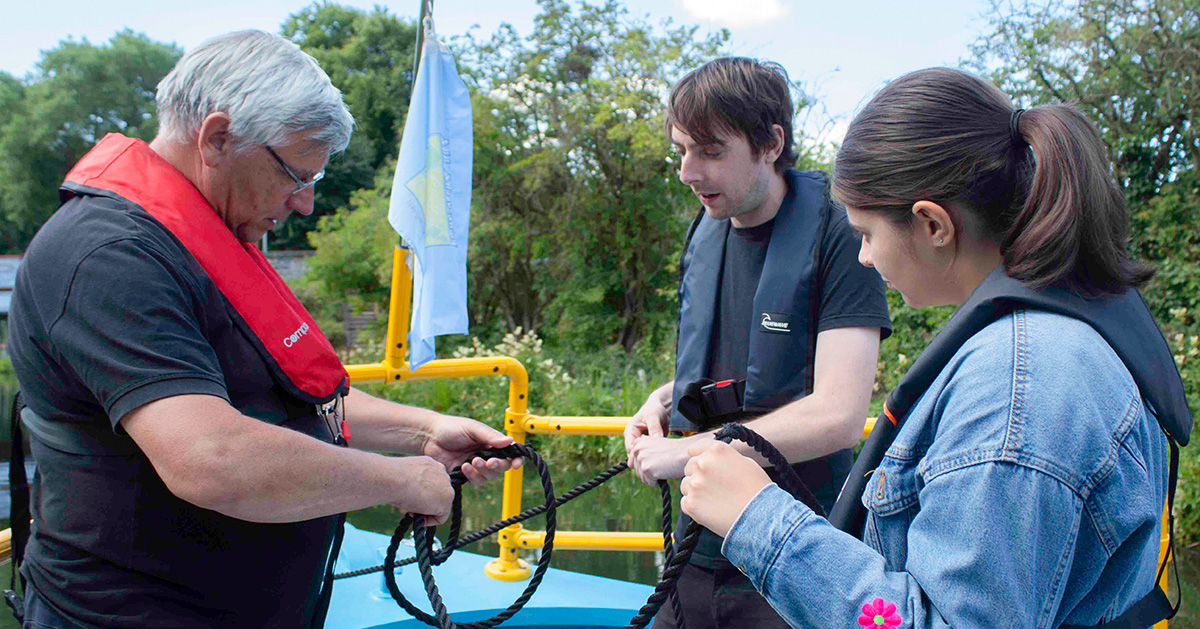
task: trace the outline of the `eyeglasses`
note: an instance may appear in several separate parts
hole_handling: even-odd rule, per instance
[[[300,193],[306,189],[312,187],[325,176],[325,170],[323,169],[314,175],[311,180],[306,181],[297,176],[291,167],[268,145],[263,145],[270,154],[277,162],[289,177],[296,183],[297,187],[291,194],[295,195]]]

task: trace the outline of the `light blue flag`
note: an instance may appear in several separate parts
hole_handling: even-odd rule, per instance
[[[435,336],[449,334],[464,334],[468,332],[466,264],[472,177],[472,114],[469,93],[459,76],[453,56],[429,28],[426,36],[402,139],[390,203],[389,221],[413,252],[413,298],[411,323],[408,341],[410,369],[415,369],[435,358]]]

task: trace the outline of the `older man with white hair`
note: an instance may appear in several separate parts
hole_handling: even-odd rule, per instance
[[[324,619],[334,542],[345,511],[384,504],[444,521],[453,496],[447,471],[460,467],[473,483],[495,478],[510,464],[471,457],[480,448],[508,445],[509,438],[475,421],[383,401],[351,388],[341,362],[310,316],[251,244],[293,212],[308,214],[329,156],[347,147],[354,123],[338,91],[313,59],[281,37],[253,30],[214,37],[188,53],[158,87],[159,135],[150,143],[110,134],[77,163],[62,186],[63,205],[32,241],[18,279],[11,318],[11,354],[28,408],[24,415],[39,471],[33,482],[33,528],[22,571],[26,580],[26,622],[39,626],[319,626]],[[417,455],[390,458],[373,452]]]

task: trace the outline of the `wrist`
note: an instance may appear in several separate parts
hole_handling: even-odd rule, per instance
[[[407,442],[407,447],[403,447],[400,453],[420,455],[426,454],[428,447],[433,439],[436,429],[438,413],[417,407],[409,406],[403,406],[404,411],[399,419],[402,426],[403,441]]]
[[[422,409],[423,412],[419,418],[417,429],[418,433],[421,437],[420,446],[420,453],[424,454],[434,438],[437,428],[437,426],[440,422],[441,414],[426,409]]]

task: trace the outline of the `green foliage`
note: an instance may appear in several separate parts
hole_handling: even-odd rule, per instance
[[[15,390],[18,386],[13,366],[11,360],[5,357],[0,357],[0,388],[10,388]]]
[[[629,352],[643,337],[668,338],[673,324],[675,271],[672,264],[696,204],[690,192],[677,182],[663,131],[664,97],[672,81],[717,53],[729,34],[698,38],[696,27],[651,27],[612,1],[599,5],[543,0],[531,35],[521,38],[507,25],[484,43],[469,38],[459,57],[476,97],[476,176],[473,207],[472,291],[482,307],[475,312],[501,317],[510,326],[541,329],[558,345],[592,348],[616,343]]]
[[[494,339],[515,328],[543,330],[553,344],[578,348],[618,345],[630,352],[642,338],[661,345],[673,339],[676,268],[684,231],[695,210],[695,198],[677,182],[662,128],[664,97],[672,80],[716,53],[728,34],[698,40],[695,27],[663,26],[662,33],[633,18],[615,1],[599,6],[544,0],[532,34],[522,39],[507,25],[485,43],[467,37],[457,57],[472,93],[474,113],[474,171],[469,283],[471,326],[483,338]],[[351,201],[351,214],[371,208],[370,216],[327,220],[309,240],[319,253],[312,259],[319,291],[333,298],[345,289],[384,305],[390,258],[377,258],[358,236],[388,231],[382,219],[391,183],[380,169],[375,190]],[[368,17],[331,5],[314,5],[295,19],[306,27],[285,26],[285,34],[303,33],[302,44],[322,61],[352,103],[354,72],[341,79],[340,69],[362,61],[346,52],[354,45],[353,31]],[[333,234],[349,225],[356,235]]]
[[[1192,121],[1200,104],[1200,5],[1194,0],[1052,0],[1047,3],[994,4],[990,20],[992,32],[973,45],[978,70],[996,68],[992,75],[1002,89],[1026,103],[1075,102],[1098,124],[1109,147],[1117,171],[1131,200],[1140,201],[1156,195],[1162,186],[1177,175],[1200,165],[1200,135]]]
[[[1200,311],[1180,306],[1171,309],[1169,318],[1163,320],[1163,329],[1181,374],[1193,417],[1200,413]],[[1197,446],[1193,444],[1181,452],[1179,491],[1175,504],[1178,540],[1183,546],[1200,542],[1200,458],[1190,451]],[[1197,435],[1193,429],[1193,439]]]
[[[1200,172],[1188,170],[1163,186],[1159,194],[1138,203],[1131,208],[1134,240],[1133,250],[1140,258],[1154,262],[1157,270],[1156,277],[1142,290],[1149,306],[1159,321],[1169,320],[1173,308],[1186,308],[1193,312],[1200,308],[1200,237],[1195,228],[1200,220]]]
[[[122,30],[103,46],[68,40],[44,54],[36,72],[23,85],[7,75],[0,76],[0,197],[1,229],[0,252],[21,252],[35,232],[58,206],[57,188],[73,164],[107,133],[116,132],[149,141],[157,130],[153,93],[158,82],[171,69],[181,54],[177,47],[155,42],[144,35]]]
[[[953,306],[930,308],[913,308],[905,304],[898,291],[890,290],[886,292],[893,326],[893,334],[881,343],[873,393],[879,397],[878,405],[882,405],[882,399],[895,387],[911,365],[948,320],[955,310]]]
[[[8,421],[14,399],[17,394],[19,387],[11,361],[0,353],[0,441],[11,441],[11,428]]]
[[[386,167],[377,175],[375,187],[355,191],[351,196],[349,207],[321,219],[316,230],[308,234],[309,242],[318,252],[309,259],[309,271],[303,280],[321,296],[333,300],[347,295],[386,306],[390,289],[392,252],[398,238],[387,221],[391,183]]]
[[[356,130],[345,153],[330,158],[325,177],[317,188],[313,214],[307,216],[295,215],[271,236],[277,248],[303,248],[309,245],[306,235],[316,227],[320,219],[350,204],[354,191],[372,186],[373,177],[395,157],[410,98],[417,30],[413,24],[388,13],[385,8],[377,7],[370,13],[329,3],[315,3],[288,18],[282,27],[282,34],[299,44],[303,50],[314,57],[344,95],[345,101],[356,121]]]

